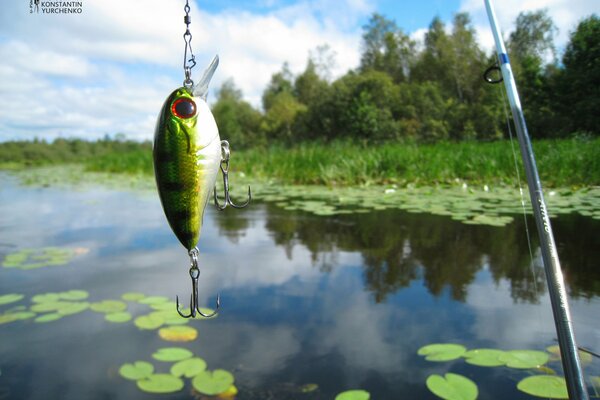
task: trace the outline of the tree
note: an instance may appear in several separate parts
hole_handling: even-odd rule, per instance
[[[260,126],[262,118],[261,114],[242,98],[242,92],[235,85],[234,80],[230,79],[223,83],[217,94],[217,102],[212,106],[212,111],[219,128],[221,138],[230,141],[235,148],[241,148],[264,144],[264,137],[260,130]]]
[[[399,29],[394,21],[390,20],[379,14],[375,13],[371,17],[368,24],[363,26],[363,51],[361,58],[360,70],[364,72],[370,70],[385,72],[397,83],[402,82],[407,80],[415,49],[415,43],[410,38]]]
[[[283,92],[292,93],[293,89],[293,76],[286,61],[282,66],[282,70],[272,75],[271,80],[269,84],[263,93],[262,100],[264,111],[268,112],[271,107],[272,107],[274,98],[279,94]]]
[[[550,55],[553,61],[555,57],[555,49],[553,40],[557,30],[552,20],[548,15],[547,10],[541,10],[533,12],[523,12],[519,14],[515,22],[515,29],[509,36],[508,47],[511,60],[511,66],[514,72],[523,104],[524,114],[532,137],[546,137],[555,135],[557,131],[556,117],[553,106],[555,95],[553,88],[554,62],[547,64],[545,60]]]
[[[593,15],[580,22],[576,29],[572,34],[563,57],[564,70],[559,77],[560,112],[565,118],[565,129],[571,132],[584,131],[596,135],[600,135],[600,17]]]

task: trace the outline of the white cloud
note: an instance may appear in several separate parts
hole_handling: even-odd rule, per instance
[[[29,8],[15,1],[4,6],[0,21],[0,56],[7,62],[0,66],[0,140],[37,137],[77,136],[91,138],[123,131],[130,138],[151,139],[156,115],[164,98],[183,80],[183,0],[168,2],[161,0],[89,0],[84,3],[82,15],[59,15],[29,14]],[[252,103],[259,106],[261,93],[273,74],[287,61],[295,74],[303,70],[310,50],[327,42],[337,54],[337,68],[332,71],[335,77],[356,66],[359,60],[360,29],[357,20],[372,10],[365,0],[345,0],[343,4],[330,0],[302,1],[261,14],[232,10],[212,14],[201,10],[192,2],[192,45],[198,63],[191,78],[198,77],[216,52],[221,56],[221,62],[212,85],[213,90],[231,76]]]
[[[558,48],[562,49],[568,43],[570,33],[576,28],[576,24],[582,19],[594,13],[598,13],[600,8],[596,0],[506,0],[495,3],[494,7],[504,38],[514,29],[514,22],[519,13],[523,12],[540,10],[545,8],[557,27],[559,31],[555,41]],[[493,38],[490,29],[489,21],[485,9],[484,2],[480,0],[462,0],[460,10],[470,13],[478,33],[480,43],[487,49],[493,49]]]

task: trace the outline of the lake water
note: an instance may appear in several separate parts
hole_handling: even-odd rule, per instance
[[[535,231],[533,240],[534,262],[532,267],[522,217],[505,227],[470,226],[445,217],[391,210],[326,217],[284,210],[259,199],[246,209],[218,212],[209,206],[200,243],[200,302],[212,307],[217,291],[222,295],[222,307],[217,318],[189,323],[198,330],[197,340],[174,344],[161,339],[155,330],[141,330],[131,321],[119,324],[107,322],[102,314],[89,310],[51,322],[37,323],[32,319],[0,324],[0,399],[181,399],[200,398],[186,378],[184,389],[174,394],[147,394],[119,375],[119,366],[139,360],[151,361],[159,372],[168,372],[170,364],[152,359],[152,354],[161,347],[183,346],[205,360],[209,369],[225,369],[235,375],[236,399],[331,399],[347,389],[367,390],[373,399],[437,399],[424,385],[428,375],[452,372],[466,376],[478,385],[480,399],[533,399],[515,388],[518,381],[535,372],[504,367],[487,368],[470,365],[462,359],[445,362],[426,361],[416,350],[430,343],[458,343],[470,349],[482,348],[542,350],[557,342]],[[3,173],[0,177],[0,259],[23,248],[62,247],[86,249],[67,264],[34,269],[0,268],[0,294],[17,293],[26,295],[20,302],[0,306],[0,313],[17,305],[31,306],[31,295],[77,289],[89,291],[89,302],[116,299],[128,292],[187,299],[190,293],[189,258],[168,227],[156,194],[97,188],[83,190],[21,186],[16,179]],[[570,214],[552,221],[567,285],[578,344],[600,353],[600,269],[598,265],[600,220]],[[588,376],[600,376],[600,359],[584,367]],[[134,318],[149,312],[146,305],[129,303]],[[547,365],[562,374],[559,361]]]

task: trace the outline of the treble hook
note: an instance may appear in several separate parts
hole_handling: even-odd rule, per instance
[[[196,247],[189,251],[191,266],[189,273],[192,280],[192,293],[190,297],[190,314],[184,315],[179,309],[178,295],[176,298],[176,303],[177,311],[182,318],[194,318],[198,314],[207,319],[216,315],[220,306],[220,295],[217,295],[216,308],[211,314],[205,314],[200,310],[198,300],[198,280],[200,273],[198,266],[198,257],[199,251],[197,247]]]
[[[238,205],[234,204],[230,197],[229,190],[228,174],[229,168],[229,162],[230,156],[229,143],[225,140],[221,140],[221,160],[220,167],[223,177],[224,190],[225,202],[222,206],[219,204],[216,190],[216,186],[215,186],[213,194],[215,205],[218,210],[222,211],[229,205],[237,209],[243,208],[247,206],[250,202],[252,198],[251,191],[250,187],[248,187],[248,198],[246,202],[242,205]]]

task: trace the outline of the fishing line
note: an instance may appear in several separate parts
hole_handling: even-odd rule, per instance
[[[531,237],[527,219],[527,211],[523,188],[520,173],[519,171],[518,158],[515,148],[513,134],[511,126],[510,115],[509,115],[506,103],[508,102],[507,95],[505,92],[506,88],[501,84],[501,91],[503,109],[507,125],[513,158],[514,165],[516,173],[520,196],[522,212],[526,234],[528,249],[530,257],[530,269],[532,274],[534,289],[536,297],[539,297],[539,291],[537,286],[537,282],[535,270],[535,265],[534,258],[530,235]]]

